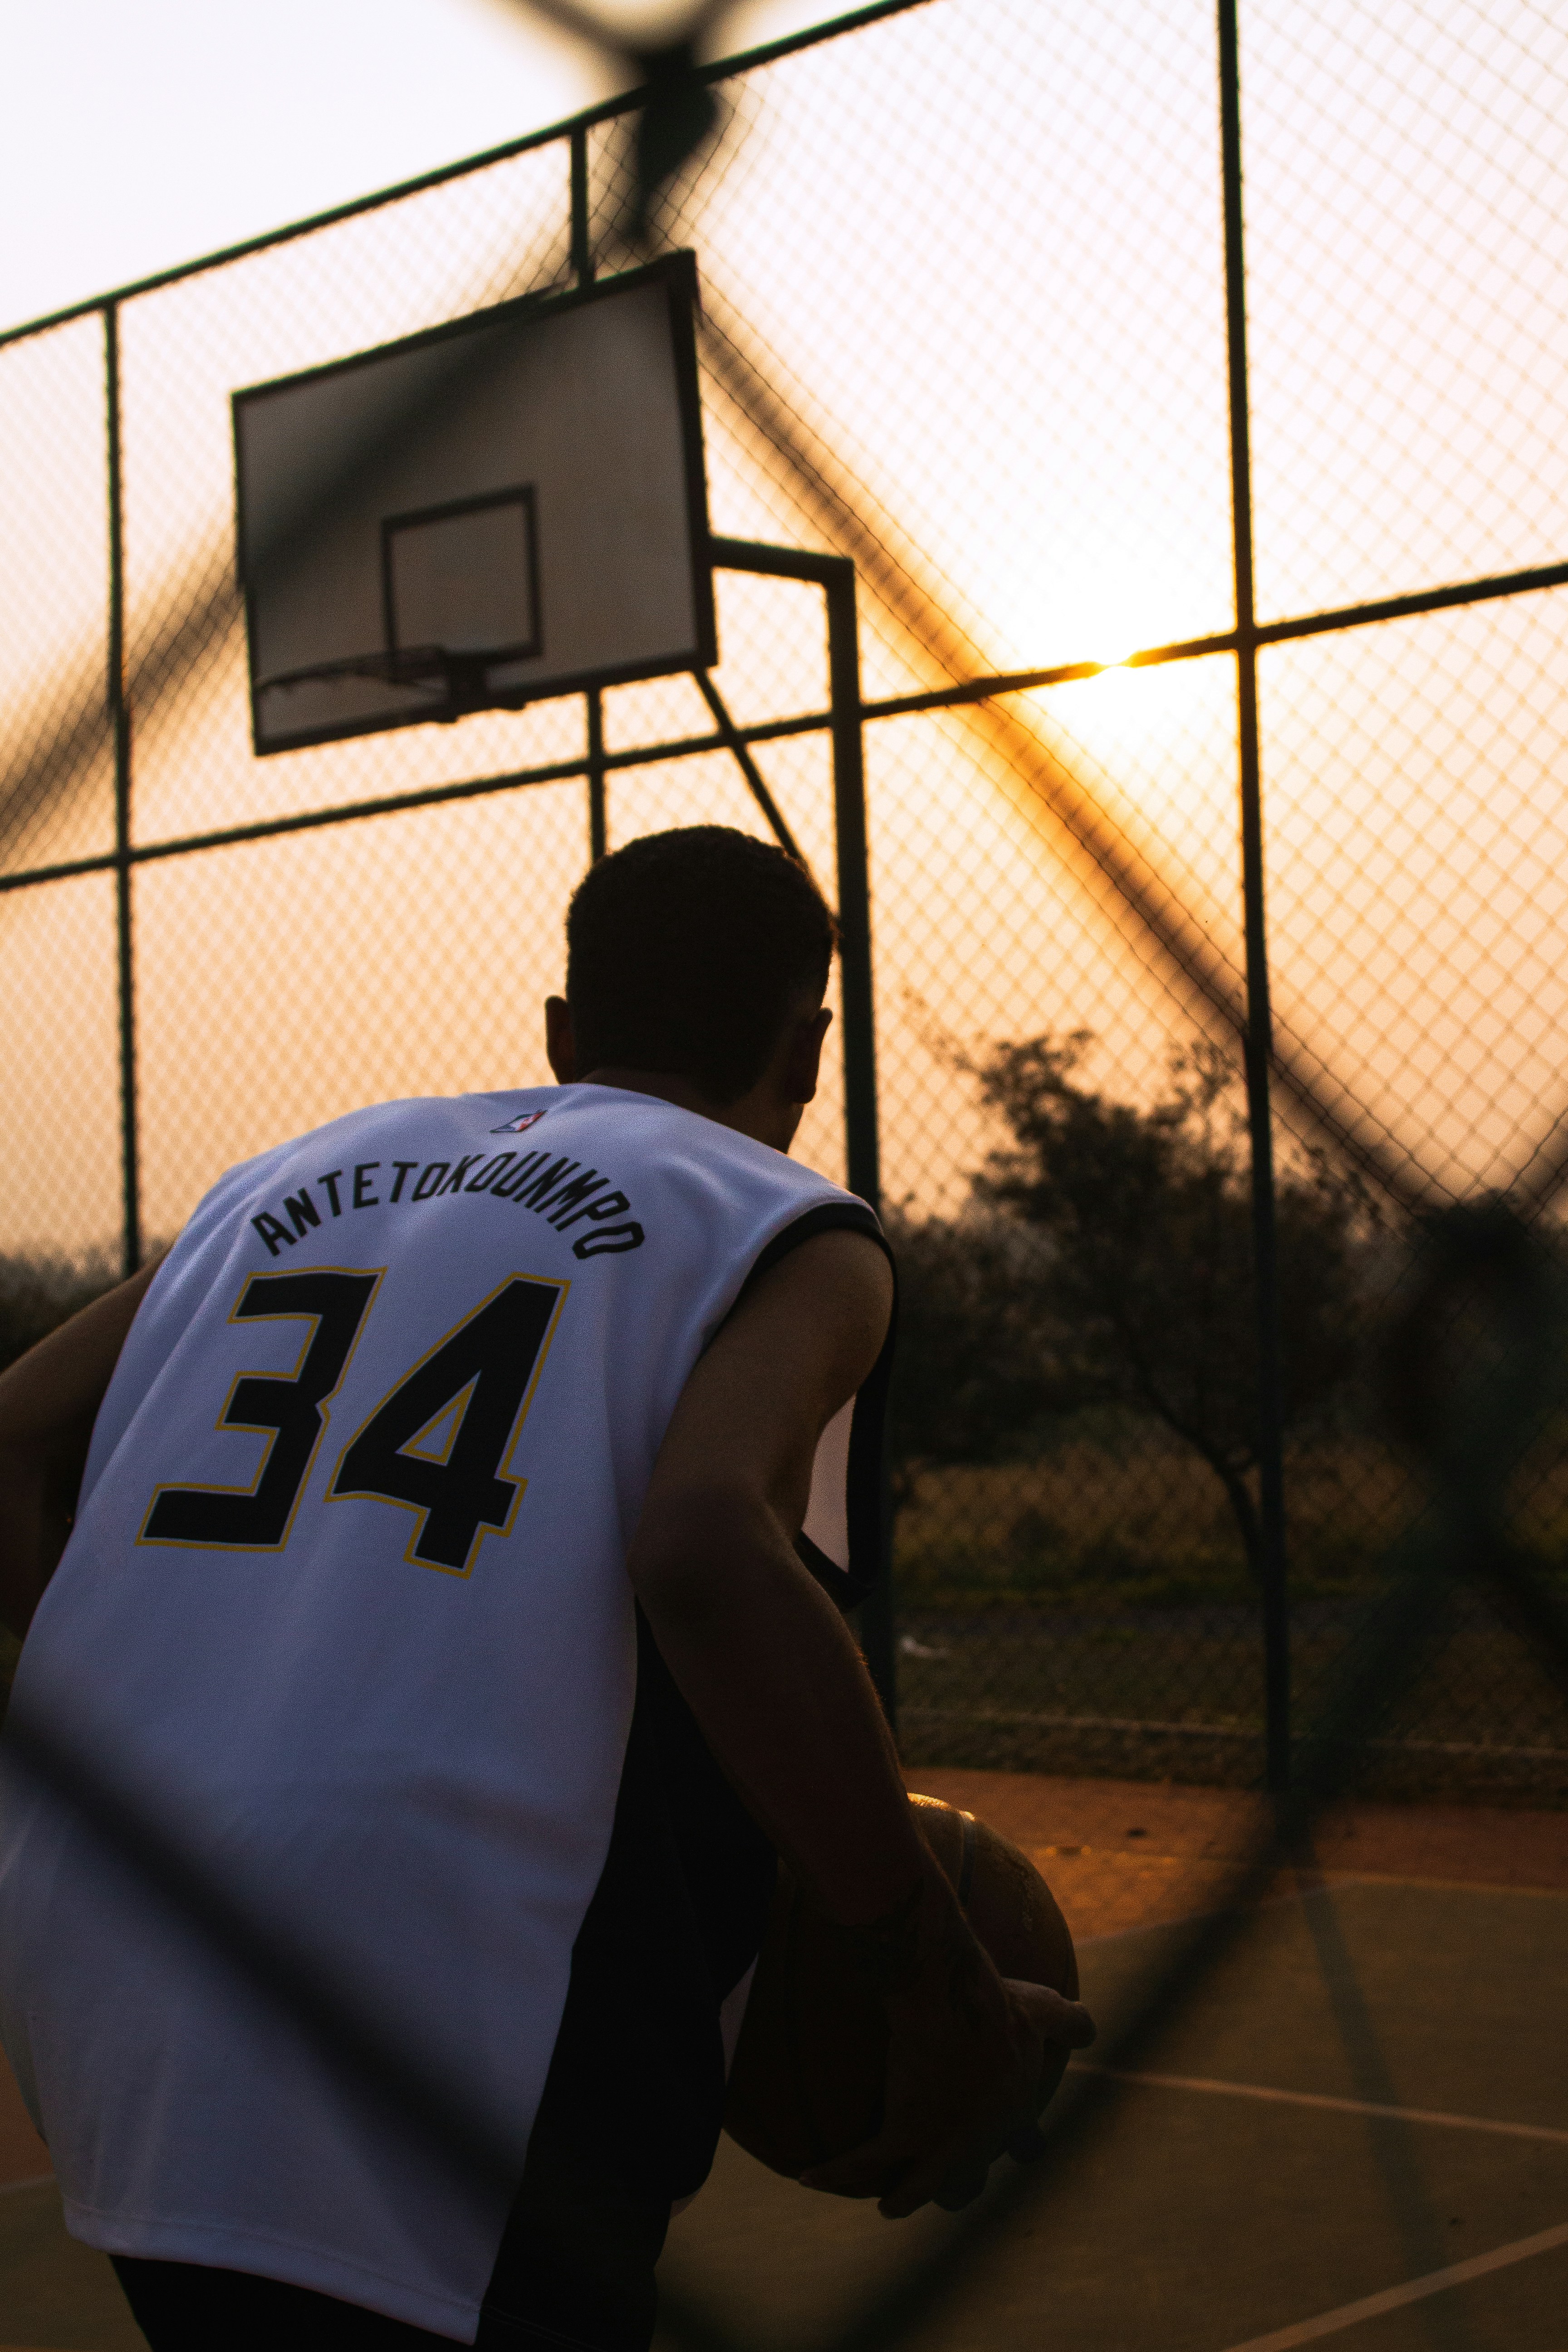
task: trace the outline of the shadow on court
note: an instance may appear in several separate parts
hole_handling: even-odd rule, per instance
[[[960,2288],[928,2310],[906,2341],[932,2352],[1265,2352],[1337,2338],[1360,2352],[1563,2352],[1568,2323],[1568,1818],[1459,1810],[1346,1806],[1323,1822],[1313,1872],[1279,1880],[1220,1967],[1049,2184],[1002,2222]],[[1086,1998],[1109,2027],[1172,1955],[1175,1920],[1201,1908],[1246,1822],[1248,1800],[1226,1792],[916,1770],[910,1780],[991,1817],[1036,1853],[1079,1936]],[[746,2352],[822,2352],[843,2340],[915,2257],[932,2252],[957,2225],[931,2211],[900,2226],[775,2179],[726,2140],[710,2184],[671,2231],[666,2283]]]
[[[1279,1881],[1220,1968],[1048,2187],[1002,2223],[957,2294],[927,2310],[909,2341],[920,2352],[1261,2352],[1338,2338],[1349,2352],[1565,2352],[1568,2325],[1568,1816],[1456,1809],[1348,1806],[1320,1824],[1313,1873]],[[910,1783],[980,1812],[1031,1850],[1058,1891],[1079,1941],[1087,1997],[1107,2027],[1170,1955],[1177,1921],[1203,1908],[1251,1820],[1251,1800],[1231,1791],[916,1769]],[[816,2196],[773,2178],[725,2140],[710,2184],[672,2230],[664,2279],[744,2352],[827,2352],[910,2263],[956,2227],[940,2213],[889,2227],[867,2208]],[[105,2260],[66,2237],[53,2185],[27,2185],[46,2161],[6,2082],[0,2126],[0,2351],[140,2352],[142,2343]]]
[[[145,2352],[144,2341],[132,2321],[107,2258],[72,2242],[65,2232],[58,2193],[48,2174],[48,2153],[33,2130],[8,2069],[0,2059],[0,2352],[16,2346],[61,2352]]]
[[[57,2191],[50,2181],[37,2187],[9,2183],[0,2187],[0,2347],[37,2347],[37,2352],[146,2352],[145,2341],[132,2320],[107,2258],[73,2242],[65,2231]]]

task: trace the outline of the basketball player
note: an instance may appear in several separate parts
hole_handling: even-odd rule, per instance
[[[903,2215],[984,2164],[1031,2116],[1049,2043],[1091,2036],[1076,2004],[996,1979],[912,1825],[879,1708],[839,1608],[863,1591],[877,1544],[879,1457],[894,1283],[868,1207],[786,1156],[823,1050],[833,919],[800,866],[743,835],[700,827],[637,841],[594,867],[570,909],[566,995],[546,1007],[554,1088],[391,1103],[349,1115],[222,1178],[163,1263],[88,1309],[0,1380],[0,1599],[26,1638],[13,1700],[217,1884],[289,1928],[461,2101],[501,2119],[516,2160],[505,2181],[464,2170],[268,1984],[13,1757],[0,1790],[0,2016],[6,2049],[52,2153],[71,2231],[110,2253],[153,2352],[458,2341],[543,2351],[643,2352],[653,2328],[653,2270],[671,2209],[710,2169],[733,2040],[781,1851],[830,1916],[858,1932],[884,1988],[891,2047],[882,2131],[814,2180]]]

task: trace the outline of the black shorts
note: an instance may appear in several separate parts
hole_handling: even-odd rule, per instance
[[[245,2273],[142,2258],[113,2257],[113,2263],[138,2326],[153,2352],[266,2352],[288,2346],[290,2352],[413,2352],[416,2347],[451,2347],[454,2340],[308,2289]],[[486,2310],[475,2343],[485,2352],[583,2352],[584,2340]]]
[[[656,2315],[655,2269],[668,2228],[668,2204],[615,2180],[599,2161],[581,2156],[536,2128],[521,2188],[510,2215],[484,2302],[476,2343],[479,2352],[648,2352]],[[137,2323],[154,2352],[410,2352],[417,2346],[451,2346],[452,2339],[306,2288],[246,2273],[184,2263],[115,2256],[114,2266]]]

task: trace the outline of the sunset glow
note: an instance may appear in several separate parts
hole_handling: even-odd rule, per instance
[[[1229,410],[1210,16],[1124,0],[1091,28],[1064,7],[941,0],[744,78],[714,156],[665,225],[698,255],[710,330],[704,393],[710,514],[721,533],[856,553],[867,697],[916,693],[953,677],[1100,660],[1092,679],[868,733],[886,1168],[892,1196],[959,1203],[986,1135],[951,1042],[1089,1027],[1107,1081],[1137,1097],[1200,1018],[1159,908],[1239,976],[1235,670],[1227,656],[1127,669],[1131,653],[1232,625]],[[1521,8],[1336,4],[1327,11],[1247,14],[1245,69],[1257,593],[1265,618],[1556,559],[1568,545],[1568,483],[1554,400],[1568,345],[1551,256],[1567,194],[1550,111],[1568,82],[1568,46]],[[1260,666],[1276,1023],[1341,1095],[1445,1181],[1495,1182],[1534,1147],[1560,1108],[1558,980],[1568,947],[1552,877],[1568,865],[1553,750],[1568,729],[1552,593],[1268,652]],[[581,756],[578,699],[257,761],[248,746],[243,639],[233,589],[229,394],[567,277],[567,155],[560,143],[128,306],[121,322],[127,645],[134,718],[134,837],[163,840]],[[583,787],[575,783],[138,873],[136,943],[149,1222],[169,1231],[226,1159],[381,1091],[510,1083],[540,1074],[531,999],[555,977],[560,912],[586,852]],[[103,854],[112,840],[112,764],[100,720],[105,639],[101,328],[91,318],[0,355],[0,480],[10,532],[0,607],[10,859],[27,867]],[[97,943],[107,885],[91,876],[6,917],[0,958],[19,988],[47,931],[63,972],[53,1007],[0,1042],[12,1102],[48,1144],[11,1179],[14,1232],[64,1239],[110,1231],[116,1212],[112,968]],[[743,721],[820,707],[826,687],[814,591],[723,585],[719,684]],[[405,865],[416,836],[458,894],[501,874],[530,906],[474,965],[406,940]],[[762,825],[731,761],[612,777],[611,835],[712,809]],[[805,738],[758,752],[780,803],[825,874],[833,862],[826,744]],[[605,722],[617,745],[703,732],[694,689],[615,691]],[[591,142],[603,269],[636,258],[615,245],[611,133]],[[1137,916],[1080,845],[1099,825],[1146,877]],[[45,1109],[64,1078],[71,1098],[97,1105],[79,1149]],[[839,1148],[826,1097],[806,1132],[824,1166]],[[1479,89],[1516,127],[1482,135]],[[1427,236],[1439,218],[1448,260],[1434,274]]]

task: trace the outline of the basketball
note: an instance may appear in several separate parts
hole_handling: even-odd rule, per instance
[[[773,2170],[793,2178],[870,2139],[880,2125],[888,2040],[886,2022],[874,1979],[856,1937],[820,1915],[781,1860],[775,1894],[730,2080],[724,2126],[742,2147]],[[1023,1853],[1004,1835],[936,1799],[910,1796],[918,1826],[955,1891],[976,1936],[1003,1977],[1044,1984],[1074,2000],[1079,1991],[1076,1957],[1068,1926],[1046,1882]],[[1047,2093],[1053,2093],[1068,2063],[1065,2047]]]

